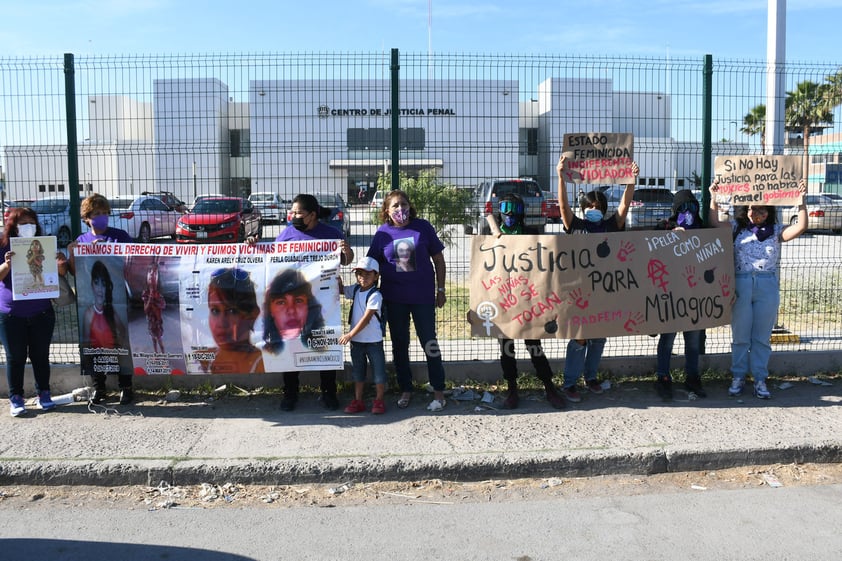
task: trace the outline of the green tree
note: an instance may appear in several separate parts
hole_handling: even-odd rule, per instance
[[[826,77],[827,88],[824,93],[825,100],[829,110],[833,111],[837,106],[842,105],[842,67],[834,73]]]
[[[468,220],[465,210],[470,200],[470,192],[465,189],[461,189],[452,184],[440,182],[434,169],[426,169],[420,171],[417,177],[411,177],[401,171],[399,175],[400,188],[407,193],[419,216],[427,220],[432,224],[443,243],[450,245],[454,230],[451,226],[464,226]],[[391,190],[391,174],[380,174],[377,183],[378,190],[387,193]],[[373,218],[374,222],[379,223],[379,216]]]
[[[832,107],[829,107],[828,101],[830,86],[807,80],[798,84],[795,90],[788,92],[785,104],[786,108],[785,119],[787,129],[801,131],[803,139],[803,169],[804,177],[808,176],[808,168],[809,138],[811,133],[833,123]]]
[[[765,153],[765,145],[766,107],[764,104],[759,104],[750,110],[750,112],[743,117],[743,127],[740,129],[743,134],[750,136],[760,135],[760,139],[761,153]]]

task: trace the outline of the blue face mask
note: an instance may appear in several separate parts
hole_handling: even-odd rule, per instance
[[[603,214],[601,210],[592,208],[585,210],[584,216],[587,221],[591,222],[595,222],[593,223],[600,222],[603,218]]]
[[[676,221],[678,225],[685,228],[689,227],[693,225],[695,220],[693,212],[689,211],[685,211],[679,213]]]
[[[502,217],[503,224],[508,228],[512,228],[516,226],[518,222],[518,217],[514,215],[508,215],[504,214]]]

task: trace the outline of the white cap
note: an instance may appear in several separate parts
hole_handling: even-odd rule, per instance
[[[353,268],[353,271],[361,270],[368,271],[376,271],[379,275],[379,264],[374,258],[370,257],[362,257],[356,264]]]

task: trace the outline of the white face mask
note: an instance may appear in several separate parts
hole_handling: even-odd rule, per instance
[[[21,237],[28,238],[36,236],[37,224],[20,224],[17,226],[18,232],[18,236]]]

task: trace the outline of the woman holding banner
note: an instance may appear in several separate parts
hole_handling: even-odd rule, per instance
[[[732,311],[732,382],[728,391],[730,396],[737,396],[742,393],[746,376],[751,373],[754,383],[754,395],[761,399],[768,399],[772,396],[767,387],[768,365],[771,354],[771,336],[777,316],[780,301],[779,284],[779,265],[782,243],[793,240],[805,232],[808,226],[808,216],[804,198],[806,183],[803,178],[799,182],[800,200],[797,223],[786,225],[776,223],[776,206],[754,205],[736,208],[734,222],[723,222],[719,220],[718,203],[715,196],[719,188],[718,180],[711,185],[711,203],[709,217],[711,225],[733,228],[736,283],[736,298]]]
[[[292,225],[284,229],[276,238],[277,242],[289,241],[335,239],[341,240],[341,250],[340,263],[345,266],[353,261],[354,253],[342,231],[323,223],[319,219],[329,217],[329,211],[320,206],[315,196],[308,194],[299,194],[293,200],[291,209]],[[336,410],[339,406],[336,383],[336,371],[320,371],[321,400],[324,407],[329,410]],[[298,400],[299,382],[299,372],[284,372],[284,395],[281,402],[281,409],[287,411],[293,410]],[[249,243],[254,243],[250,238]]]
[[[691,190],[684,189],[675,193],[672,208],[673,212],[671,216],[659,223],[658,229],[671,230],[691,230],[703,227],[700,211],[700,204]],[[699,359],[703,330],[683,331],[685,362],[685,389],[699,397],[703,398],[707,396],[701,384],[701,379],[699,371]],[[657,348],[657,360],[655,389],[663,401],[671,401],[673,397],[672,382],[670,371],[671,356],[676,336],[674,333],[660,333]],[[697,282],[689,276],[688,283]]]
[[[616,232],[624,230],[626,217],[631,203],[639,170],[637,163],[632,163],[633,181],[628,184],[614,214],[606,217],[608,204],[605,195],[599,191],[591,191],[579,199],[584,218],[576,217],[570,205],[564,178],[565,158],[562,154],[557,165],[558,187],[558,197],[564,230],[567,234],[579,234]],[[585,384],[592,393],[600,395],[603,391],[602,386],[597,377],[597,371],[607,338],[596,338],[584,340],[571,339],[568,343],[564,372],[563,393],[567,400],[574,403],[581,401],[581,396],[577,388],[577,382],[584,372]]]
[[[524,343],[536,372],[536,376],[544,384],[547,400],[553,408],[560,409],[565,408],[565,402],[552,380],[553,373],[548,360],[544,352],[540,339],[526,339]],[[525,204],[521,197],[513,193],[506,193],[500,200],[499,204],[500,222],[499,227],[501,234],[514,235],[528,233],[524,224]],[[519,405],[519,397],[517,381],[518,372],[513,339],[499,338],[499,344],[501,353],[500,361],[504,376],[508,386],[508,394],[503,404],[504,409],[516,409]]]

